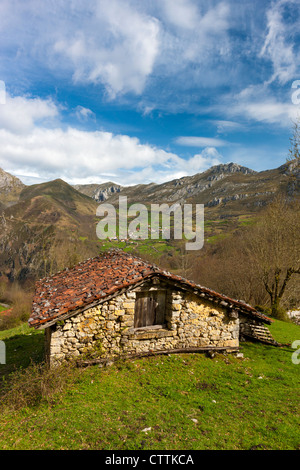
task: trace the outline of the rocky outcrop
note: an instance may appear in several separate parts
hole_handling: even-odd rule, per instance
[[[231,174],[235,173],[250,174],[256,174],[257,172],[253,170],[246,167],[240,165],[236,163],[230,162],[231,163],[215,165],[208,170],[208,172],[212,173],[211,179],[219,179],[223,177],[224,175],[229,173]]]
[[[25,186],[21,181],[20,179],[6,172],[2,169],[0,167],[0,192],[3,193],[8,193],[12,190],[18,188],[23,189]]]
[[[122,186],[116,184],[111,182],[110,182],[99,185],[95,184],[87,185],[75,185],[74,188],[80,192],[92,198],[98,202],[102,202],[106,200],[111,196],[118,193],[122,190]]]
[[[300,165],[296,162],[289,162],[276,169],[259,172],[232,162],[214,166],[202,173],[175,179],[171,181],[160,184],[155,183],[123,187],[110,182],[99,185],[76,186],[78,190],[101,202],[108,200],[112,204],[117,205],[120,191],[127,199],[129,204],[140,202],[145,204],[156,203],[166,203],[170,204],[177,203],[201,203],[218,218],[226,204],[226,215],[230,216],[231,208],[235,215],[253,212],[269,203],[278,193],[282,192],[291,197],[300,194]]]
[[[98,189],[94,195],[93,198],[97,201],[101,202],[106,200],[113,194],[118,193],[121,191],[121,187],[116,185],[112,185],[102,189]]]
[[[20,192],[25,188],[25,186],[20,179],[6,172],[0,168],[0,201],[2,208],[13,204],[18,201]]]
[[[220,204],[225,204],[232,201],[236,201],[248,198],[249,196],[258,198],[260,195],[263,199],[266,196],[271,196],[275,193],[274,192],[268,191],[261,193],[247,194],[249,193],[239,194],[235,194],[231,196],[225,197],[216,197],[212,199],[212,200],[205,204],[206,207],[211,207],[216,206]]]

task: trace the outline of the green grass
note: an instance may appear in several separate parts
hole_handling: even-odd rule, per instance
[[[165,240],[154,240],[148,239],[146,240],[132,240],[129,242],[123,242],[118,240],[104,241],[102,243],[100,251],[106,251],[110,249],[116,248],[124,250],[126,252],[130,252],[134,250],[142,254],[150,255],[154,257],[158,257],[167,252],[175,252],[176,248],[171,245]]]
[[[73,382],[51,398],[43,397],[34,405],[29,405],[14,409],[2,406],[0,418],[0,449],[88,449],[111,450],[189,450],[198,449],[225,450],[229,449],[238,450],[258,449],[267,450],[291,450],[300,448],[299,413],[299,365],[292,364],[291,356],[294,350],[286,346],[278,348],[257,343],[243,342],[241,346],[242,358],[231,355],[217,355],[211,359],[202,354],[186,354],[158,356],[116,363],[110,367],[102,368],[94,366],[76,372]],[[29,336],[26,328],[22,335],[19,329],[14,336],[11,332],[1,332],[1,338],[6,341],[9,355],[14,352],[13,360],[17,369],[22,367],[28,379],[32,366],[27,367],[31,357],[41,361],[44,335],[36,332]],[[278,342],[291,343],[300,337],[300,327],[294,324],[275,321],[270,328]],[[144,428],[152,428],[144,433]]]
[[[241,227],[246,226],[251,226],[255,225],[256,220],[251,218],[247,218],[249,219],[241,220],[240,221],[240,225]]]
[[[37,332],[29,327],[27,323],[25,323],[17,327],[9,330],[0,331],[0,340],[5,341],[6,351],[6,364],[0,364],[0,379],[5,376],[6,377],[13,372],[19,369],[28,367],[32,361],[39,362],[43,360],[44,350],[44,334],[40,331]]]
[[[296,340],[300,340],[300,330],[299,332],[300,327],[291,322],[277,321],[273,321],[275,322],[270,325],[269,324],[269,329],[273,336],[276,337],[280,338],[281,343],[291,343]]]
[[[206,241],[211,244],[219,242],[219,241],[229,237],[231,235],[228,233],[220,233],[209,237]]]
[[[10,329],[8,330],[0,331],[0,340],[4,340],[12,337],[20,335],[24,335],[32,333],[33,331],[29,326],[27,323],[23,323],[23,324],[15,328]]]

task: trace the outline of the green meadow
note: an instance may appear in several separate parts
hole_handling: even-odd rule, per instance
[[[71,365],[49,370],[43,363],[44,339],[43,333],[32,330],[26,325],[10,330],[0,332],[0,339],[6,343],[7,364],[0,365],[1,383],[0,449],[36,450],[41,449],[154,450],[300,450],[299,389],[299,364],[293,363],[292,354],[297,358],[297,351],[291,347],[292,342],[300,338],[300,327],[295,324],[275,321],[270,328],[274,337],[285,345],[278,348],[259,343],[243,342],[240,349],[241,358],[235,354],[208,356],[204,354],[173,354],[116,362],[108,367],[90,366],[86,368],[77,368]]]

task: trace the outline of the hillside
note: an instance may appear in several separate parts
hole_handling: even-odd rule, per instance
[[[88,250],[84,250],[89,241],[95,240],[95,215],[97,203],[90,198],[80,193],[63,181],[58,179],[51,182],[29,186],[23,189],[20,193],[18,202],[4,210],[0,222],[1,226],[0,241],[0,265],[1,275],[5,275],[12,280],[25,280],[29,278],[41,277],[63,267],[63,263],[68,263],[68,258],[71,263],[72,255],[75,262],[78,257],[91,253],[91,245]]]
[[[0,275],[15,280],[25,281],[53,273],[57,270],[83,259],[96,255],[100,249],[106,249],[112,246],[120,246],[119,242],[107,243],[96,238],[96,210],[100,202],[105,200],[117,206],[120,194],[127,196],[129,204],[137,203],[200,203],[205,205],[205,239],[207,244],[220,237],[227,236],[242,225],[248,223],[259,214],[260,210],[278,194],[282,193],[293,199],[298,198],[300,194],[300,168],[291,162],[276,169],[258,172],[234,163],[215,166],[202,173],[177,179],[161,184],[150,183],[127,187],[108,182],[101,185],[78,185],[74,187],[59,179],[45,183],[26,186],[17,179],[2,170],[0,174],[0,227]],[[172,241],[165,243],[161,242],[153,243],[150,239],[144,243],[128,242],[119,247],[129,250],[135,250],[142,255],[152,255],[159,264],[162,256],[165,256],[165,267],[176,270],[178,266],[177,258],[181,256],[181,245]]]
[[[106,200],[117,205],[120,193],[128,198],[128,204],[138,202],[147,204],[152,203],[161,203],[165,202],[170,204],[176,202],[205,204],[207,215],[222,218],[233,215],[243,215],[255,212],[268,203],[276,194],[283,192],[293,197],[298,197],[300,193],[300,168],[294,168],[292,163],[285,164],[276,169],[258,172],[234,163],[215,165],[203,173],[184,177],[160,184],[151,183],[125,187],[119,187],[120,191],[113,190],[109,193],[106,187],[117,187],[112,182],[99,186],[93,185],[88,192],[88,186],[77,186],[78,190],[90,195],[99,201]]]
[[[11,209],[11,213],[16,213],[20,209],[24,211],[24,206],[27,207],[27,215],[29,218],[36,217],[37,211],[31,206],[42,204],[47,206],[47,202],[52,205],[52,209],[56,207],[58,212],[54,214],[53,210],[43,211],[38,215],[44,219],[44,223],[51,222],[53,214],[56,220],[66,218],[70,220],[73,220],[75,225],[79,225],[82,221],[82,216],[88,216],[95,215],[95,209],[98,205],[87,196],[77,191],[71,186],[59,178],[53,181],[26,187],[20,192],[18,206]],[[30,213],[33,208],[34,213]],[[9,214],[9,210],[6,212]]]
[[[100,198],[98,202],[105,200],[117,208],[120,195],[127,196],[128,205],[135,203],[143,203],[148,206],[152,203],[166,203],[170,204],[179,203],[205,204],[205,244],[210,243],[227,236],[243,225],[250,223],[259,215],[260,211],[278,195],[283,194],[292,199],[300,198],[300,166],[290,162],[275,169],[258,172],[234,163],[216,165],[204,172],[159,184],[152,183],[121,187],[119,192],[113,191],[103,194],[103,189],[107,188],[103,185],[97,189],[93,186],[94,196],[97,200],[96,193]],[[174,253],[176,257],[182,248],[172,241],[163,247],[147,243],[134,244],[136,248],[143,254],[149,254],[158,260],[158,251],[163,250],[166,256],[167,264],[169,259],[173,270],[175,265],[171,258]],[[87,187],[83,188],[77,185],[78,190],[87,192]],[[124,249],[131,249],[131,246],[119,246]],[[114,187],[114,183],[109,182],[109,187]]]

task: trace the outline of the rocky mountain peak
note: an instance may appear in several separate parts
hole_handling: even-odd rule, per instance
[[[112,182],[105,182],[107,183],[98,184],[74,185],[74,188],[80,192],[92,198],[98,202],[102,202],[108,199],[108,198],[116,193],[118,193],[122,190],[122,186]]]
[[[25,186],[21,181],[20,179],[6,172],[2,169],[0,167],[0,192],[3,193],[8,193],[13,190],[20,189],[24,188]]]
[[[257,172],[253,170],[233,162],[228,163],[216,165],[212,167],[207,171],[211,171],[215,173],[237,173],[237,172],[245,174],[254,174]]]
[[[279,168],[280,171],[288,176],[295,175],[293,176],[297,176],[298,179],[300,176],[300,162],[298,159],[294,159],[294,160],[289,161],[284,164],[281,166]]]

